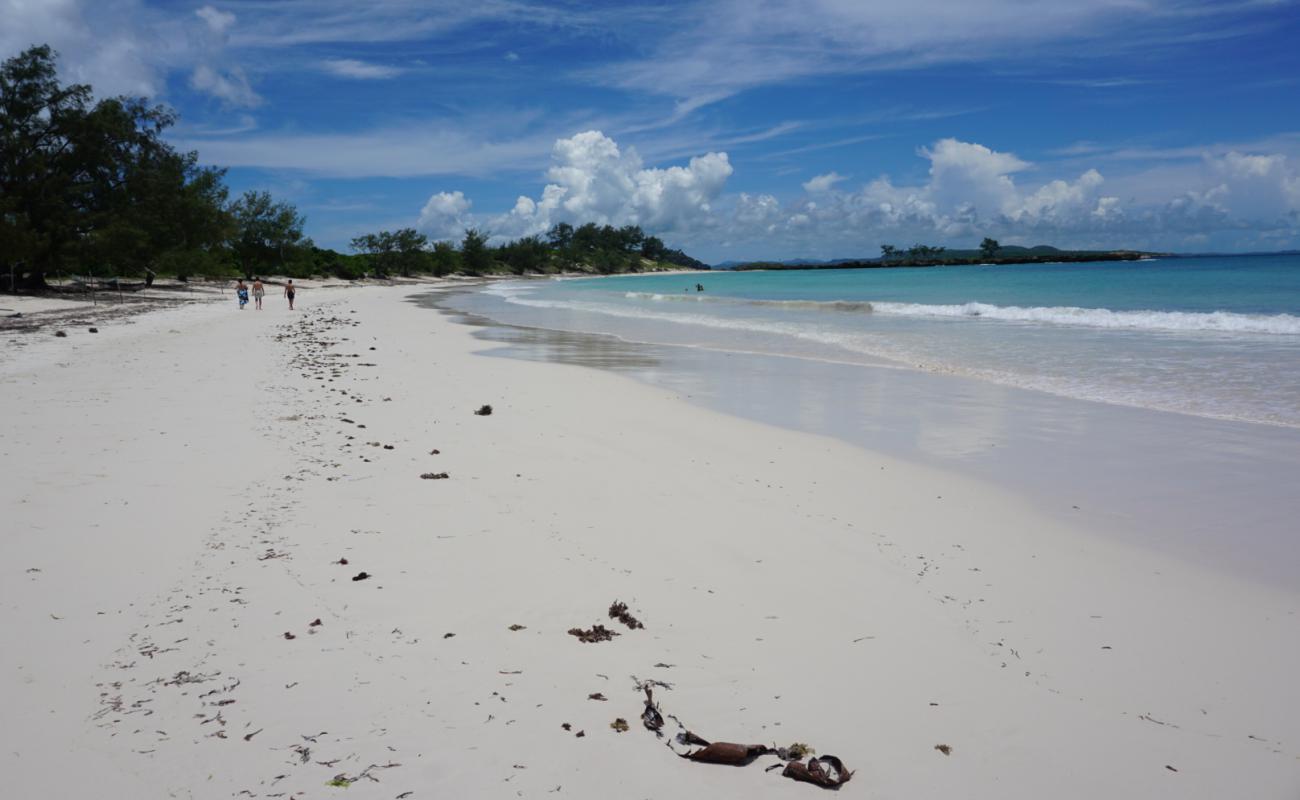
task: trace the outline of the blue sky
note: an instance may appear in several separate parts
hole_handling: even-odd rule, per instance
[[[0,54],[7,57],[33,43],[48,42],[61,52],[65,79],[90,82],[100,94],[144,94],[181,112],[170,139],[229,169],[232,189],[268,189],[306,213],[309,233],[319,244],[343,249],[357,233],[410,225],[443,239],[476,225],[503,238],[542,232],[557,221],[637,224],[706,260],[873,255],[881,243],[973,246],[986,234],[1008,243],[1230,251],[1300,247],[1300,6],[1293,2],[1149,0],[862,0],[610,3],[479,0],[472,2],[245,0],[191,3],[132,0],[0,0]]]

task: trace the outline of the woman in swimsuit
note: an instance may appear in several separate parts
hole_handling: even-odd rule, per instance
[[[252,286],[252,294],[254,301],[256,310],[262,310],[262,303],[265,292],[263,285],[259,278],[255,277]]]
[[[239,308],[242,312],[248,301],[248,289],[241,278],[237,283],[236,289]]]
[[[289,279],[286,284],[284,290],[284,294],[288,301],[290,310],[294,310],[294,300],[296,291],[292,279]]]

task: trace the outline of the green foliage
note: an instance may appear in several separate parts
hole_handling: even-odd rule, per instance
[[[0,267],[17,266],[27,287],[42,287],[48,273],[97,269],[100,274],[143,275],[152,272],[222,276],[229,272],[231,251],[246,274],[289,263],[302,239],[303,220],[291,206],[273,201],[264,193],[251,193],[229,205],[224,169],[199,166],[197,153],[179,153],[161,138],[176,120],[171,110],[126,96],[94,102],[89,85],[64,86],[58,81],[55,53],[47,46],[36,46],[4,62],[0,67]]]
[[[429,271],[431,266],[426,247],[428,243],[427,237],[412,228],[404,228],[395,232],[383,231],[356,237],[351,240],[352,248],[369,256],[372,268],[378,277],[386,277],[394,273],[406,276]]]
[[[906,251],[905,261],[915,262],[941,259],[947,248],[941,247],[930,246],[918,243],[914,245]]]
[[[660,238],[646,235],[639,226],[632,225],[616,228],[610,225],[584,224],[575,229],[568,223],[561,222],[552,227],[545,238],[552,252],[551,264],[563,270],[605,273],[640,271],[646,267],[645,262],[667,263],[692,268],[708,267],[680,251],[667,248]],[[504,247],[509,248],[518,243],[510,243]]]
[[[530,236],[513,241],[497,249],[497,258],[506,264],[510,271],[520,275],[531,272],[541,272],[545,271],[550,259],[550,249],[547,243],[537,236]]]
[[[981,257],[986,260],[990,260],[996,257],[1001,248],[1000,243],[996,240],[985,236],[979,247]]]
[[[227,222],[222,206],[225,195],[221,171],[198,168],[196,155],[178,153],[162,139],[162,133],[176,121],[171,111],[133,98],[111,98],[92,103],[91,88],[84,85],[63,86],[58,82],[54,52],[47,46],[38,46],[5,61],[0,68],[0,232],[4,261],[21,265],[28,286],[43,286],[47,274],[73,263],[100,265],[120,274],[142,274],[171,250],[190,251],[217,245],[225,233]]]
[[[433,246],[431,254],[431,260],[434,276],[444,276],[461,269],[461,255],[451,243],[444,241],[438,241]]]
[[[256,274],[282,271],[287,264],[298,260],[299,249],[310,244],[302,239],[305,220],[291,204],[275,201],[269,193],[249,190],[229,208],[234,221],[230,243],[246,279]]]
[[[160,274],[173,275],[180,279],[199,278],[211,280],[230,279],[240,275],[237,265],[232,262],[227,251],[221,250],[184,250],[174,249],[166,252],[160,257],[154,269]]]
[[[261,191],[249,191],[231,202],[223,169],[200,166],[196,152],[178,152],[161,137],[176,121],[172,111],[129,96],[95,101],[90,86],[60,84],[53,50],[38,45],[0,64],[0,274],[13,267],[25,287],[40,288],[49,274],[87,272],[120,276],[163,274],[205,278],[282,274],[292,277],[329,276],[355,280],[366,276],[466,273],[477,275],[508,271],[519,274],[565,270],[606,273],[661,267],[664,263],[692,267],[705,266],[638,227],[559,223],[543,237],[529,236],[492,248],[488,232],[469,229],[458,247],[448,242],[432,243],[413,227],[362,235],[352,240],[353,256],[318,247],[304,236],[305,219],[294,206]]]
[[[482,275],[490,271],[492,267],[492,256],[487,246],[489,235],[474,228],[469,228],[465,233],[460,252],[462,268],[469,275]]]

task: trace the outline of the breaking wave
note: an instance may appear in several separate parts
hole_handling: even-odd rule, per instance
[[[1300,317],[1291,314],[1253,315],[1219,311],[1205,312],[1152,311],[1148,310],[1118,311],[1102,308],[1000,306],[982,303],[943,305],[878,302],[872,304],[875,313],[912,316],[975,318],[1017,322],[1041,323],[1094,328],[1186,332],[1216,332],[1300,335]]]
[[[1167,332],[1215,332],[1287,335],[1300,335],[1300,316],[1289,314],[1255,315],[1220,311],[1208,312],[1189,312],[1144,310],[1118,311],[1102,308],[1087,308],[1064,306],[1042,307],[1001,306],[976,302],[957,304],[927,304],[874,301],[757,300],[683,293],[679,295],[641,292],[625,292],[624,298],[633,300],[714,303],[736,306],[766,307],[796,311],[817,311],[996,320],[1012,322],[1035,323],[1105,329],[1143,330]]]

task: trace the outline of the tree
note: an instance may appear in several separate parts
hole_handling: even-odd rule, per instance
[[[985,236],[979,247],[981,258],[985,260],[991,260],[995,258],[1001,246],[997,240]]]
[[[107,264],[120,272],[137,273],[155,269],[162,261],[206,260],[200,253],[209,253],[219,248],[232,232],[232,217],[225,207],[228,193],[223,181],[225,170],[198,167],[196,153],[179,154],[168,150],[138,160],[126,175],[119,200],[101,225],[88,239],[88,246],[97,261]]]
[[[225,228],[221,208],[225,197],[221,171],[199,169],[196,154],[179,154],[162,139],[162,133],[176,121],[172,111],[132,98],[109,98],[93,104],[89,85],[62,86],[57,77],[56,56],[48,46],[36,46],[0,64],[0,241],[6,246],[0,259],[22,264],[27,286],[42,287],[46,275],[73,257],[106,262],[116,268],[145,269],[169,250],[212,246]]]
[[[898,257],[898,251],[895,246],[887,244],[881,244],[881,261],[885,262],[893,260]]]
[[[275,202],[268,192],[248,191],[230,207],[234,223],[230,245],[246,278],[250,278],[256,273],[284,266],[295,254],[295,249],[303,245],[303,230],[305,220],[293,205],[283,202]]]
[[[434,275],[441,277],[451,273],[460,268],[460,255],[449,241],[439,241],[434,243],[430,259],[432,263]]]
[[[85,85],[61,86],[57,80],[54,54],[48,46],[34,47],[4,62],[0,69],[0,217],[4,224],[0,232],[7,247],[3,259],[23,264],[28,285],[42,286],[45,274],[56,267],[64,248],[77,239],[76,225],[80,205],[77,201],[73,142],[90,105],[90,87]]]
[[[377,233],[361,235],[352,239],[350,244],[353,249],[369,256],[369,263],[376,277],[387,277],[393,270],[397,262],[397,240],[391,232],[382,231]]]
[[[572,241],[574,231],[573,226],[566,222],[560,222],[555,225],[548,231],[547,236],[548,241],[551,246],[557,249],[564,250],[568,249]]]
[[[468,228],[465,233],[461,247],[461,255],[462,267],[470,275],[480,275],[490,270],[492,263],[491,254],[486,244],[490,235],[475,228]]]
[[[510,242],[498,249],[498,257],[510,267],[511,271],[517,274],[543,271],[549,261],[550,251],[547,243],[537,236],[529,236]]]
[[[662,240],[654,236],[646,236],[641,245],[641,253],[642,257],[652,260],[660,260],[667,251],[667,249]]]
[[[428,242],[427,237],[412,228],[401,228],[392,235],[397,255],[397,270],[403,276],[408,276],[425,271],[427,263],[427,254],[426,249]]]

